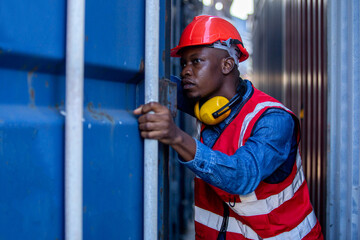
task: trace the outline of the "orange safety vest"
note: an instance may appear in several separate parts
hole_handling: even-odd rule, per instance
[[[310,202],[307,184],[305,180],[301,162],[301,158],[298,150],[295,162],[292,171],[288,177],[280,183],[272,184],[261,182],[254,192],[246,195],[237,195],[228,193],[203,181],[199,178],[195,177],[195,225],[196,239],[217,240],[220,231],[226,226],[226,240],[239,239],[275,239],[273,240],[323,239],[320,225],[314,213],[313,208]],[[254,92],[235,118],[226,128],[217,140],[212,149],[222,152],[228,155],[233,155],[237,149],[244,145],[251,135],[254,125],[265,111],[270,108],[280,108],[285,110],[295,117],[293,113],[279,102],[268,95],[254,88]],[[228,212],[228,217],[224,217],[224,212]]]

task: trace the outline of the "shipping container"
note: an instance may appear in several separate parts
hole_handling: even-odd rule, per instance
[[[66,107],[66,48],[69,42],[67,34],[67,17],[70,13],[68,1],[32,1],[15,0],[0,2],[0,190],[0,239],[65,239],[65,199],[65,174],[66,118],[69,113]],[[133,109],[144,102],[145,30],[145,16],[146,6],[144,1],[133,1],[115,0],[100,2],[90,0],[85,3],[84,63],[83,116],[82,120],[83,136],[82,149],[83,159],[83,199],[81,208],[83,220],[83,239],[143,239],[144,201],[144,143],[139,134],[137,119],[132,113]],[[167,146],[159,145],[158,239],[179,239],[183,227],[177,221],[187,222],[193,216],[188,211],[179,215],[178,210],[191,205],[191,187],[183,169],[179,169],[176,156]],[[170,73],[171,1],[160,0],[159,34],[159,79],[170,79]],[[162,103],[174,104],[170,87],[165,85],[160,91]],[[185,120],[179,112],[176,122],[186,128],[192,125],[191,120]],[[169,186],[169,173],[173,184]]]

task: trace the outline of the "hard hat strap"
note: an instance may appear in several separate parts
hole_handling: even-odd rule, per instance
[[[220,40],[212,44],[210,47],[226,50],[229,54],[234,60],[236,65],[238,66],[239,64],[240,52],[238,48],[235,44],[243,44],[238,40],[229,38],[228,40],[224,41],[220,41]]]

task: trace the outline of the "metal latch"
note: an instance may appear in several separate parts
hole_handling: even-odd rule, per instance
[[[177,84],[173,82],[172,82],[168,79],[160,79],[159,82],[159,100],[162,105],[167,106],[171,113],[173,117],[176,117],[177,111]]]

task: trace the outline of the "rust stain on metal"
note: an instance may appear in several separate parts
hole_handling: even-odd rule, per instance
[[[97,111],[95,110],[92,102],[90,102],[87,104],[87,108],[88,110],[95,119],[100,120],[104,119],[104,118],[111,122],[111,124],[115,124],[115,122],[112,116],[107,113],[101,111]]]
[[[38,66],[35,66],[33,69],[28,72],[28,79],[32,79],[33,76],[36,70],[37,71],[38,70]]]
[[[108,120],[111,123],[110,128],[110,137],[109,139],[111,140],[110,147],[110,152],[113,156],[114,152],[114,143],[113,145],[114,136],[115,122],[113,117],[109,114],[105,112],[99,110],[100,108],[95,110],[92,102],[89,102],[87,105],[87,109],[92,117],[97,120],[104,122],[104,120]]]
[[[35,107],[35,91],[33,87],[32,86],[32,82],[35,71],[39,68],[36,65],[32,70],[28,72],[27,77],[28,86],[29,100],[29,104],[31,107]]]
[[[34,103],[35,96],[35,92],[33,88],[31,87],[29,90],[30,97]]]
[[[144,65],[144,61],[142,58],[140,64],[139,68],[139,72],[144,72],[145,64]]]

